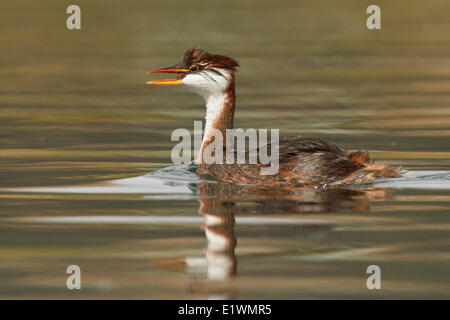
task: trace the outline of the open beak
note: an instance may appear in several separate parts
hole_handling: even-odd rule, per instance
[[[147,72],[148,74],[157,73],[172,73],[179,74],[178,79],[172,80],[156,80],[147,82],[147,84],[158,85],[180,85],[182,84],[182,80],[187,72],[189,72],[189,70],[185,69],[181,69],[174,67],[169,67],[167,68],[162,68],[151,70]]]

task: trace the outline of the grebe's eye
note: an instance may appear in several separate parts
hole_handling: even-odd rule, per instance
[[[189,69],[189,71],[193,72],[197,72],[199,69],[199,67],[195,64],[193,65],[191,65]]]

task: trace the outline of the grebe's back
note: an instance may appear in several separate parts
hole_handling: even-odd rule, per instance
[[[349,153],[332,143],[316,138],[290,137],[279,140],[279,166],[278,173],[274,175],[261,175],[261,167],[266,166],[261,164],[211,164],[202,166],[199,173],[210,174],[222,180],[236,183],[251,184],[263,183],[267,185],[304,187],[325,186],[354,185],[371,182],[377,179],[399,177],[397,169],[374,163],[371,161],[368,153],[361,151]],[[270,143],[267,148],[270,154]],[[246,159],[250,158],[246,154]]]

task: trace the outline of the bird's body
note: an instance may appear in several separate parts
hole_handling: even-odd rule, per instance
[[[180,63],[172,67],[153,70],[148,73],[175,73],[179,74],[178,80],[160,80],[148,82],[151,84],[165,84],[184,85],[204,98],[206,102],[206,122],[204,135],[198,161],[200,175],[210,175],[221,180],[241,184],[262,184],[267,185],[301,187],[352,185],[372,182],[377,179],[395,177],[399,176],[396,169],[372,163],[367,152],[360,152],[348,153],[334,144],[321,139],[313,138],[293,137],[280,139],[278,146],[279,150],[279,164],[278,173],[269,175],[262,174],[260,169],[266,165],[260,163],[252,164],[227,164],[224,158],[222,162],[210,163],[204,160],[206,148],[215,140],[214,132],[220,132],[226,140],[227,129],[233,129],[233,123],[235,108],[235,72],[238,65],[236,61],[226,56],[210,54],[198,48],[186,50]],[[269,154],[271,145],[267,144]],[[227,154],[224,149],[223,157]],[[249,160],[249,155],[244,158]]]
[[[348,153],[334,144],[317,138],[290,137],[279,140],[279,166],[278,173],[273,175],[262,175],[260,168],[268,165],[256,164],[206,164],[200,165],[199,173],[216,177],[223,181],[245,184],[263,184],[277,186],[308,187],[323,186],[356,185],[371,182],[379,178],[398,177],[398,173],[395,169],[381,165],[371,163],[368,153],[364,152]],[[268,147],[270,153],[270,143]]]

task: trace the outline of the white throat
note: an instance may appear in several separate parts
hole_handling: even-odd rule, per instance
[[[231,74],[229,70],[218,68],[214,70],[204,70],[198,73],[190,74],[186,75],[183,79],[182,82],[187,88],[203,97],[206,103],[206,115],[205,134],[211,127],[215,118],[219,116],[226,101],[226,90],[229,85]]]

